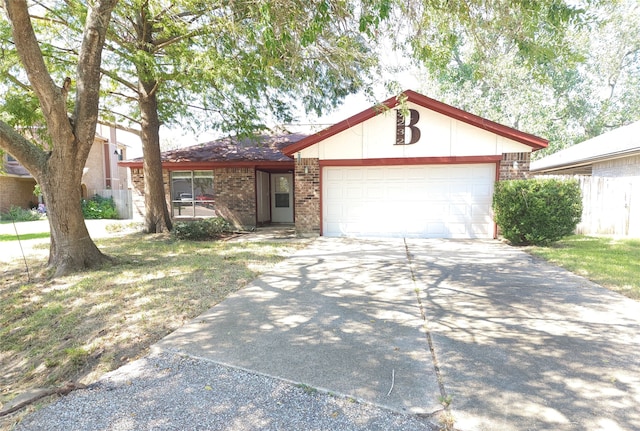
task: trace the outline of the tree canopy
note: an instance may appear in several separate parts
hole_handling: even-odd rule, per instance
[[[553,152],[640,119],[640,47],[640,5],[632,0],[618,2],[586,2],[583,8],[575,7],[557,16],[555,2],[550,2],[547,10],[535,9],[542,17],[551,15],[554,20],[543,20],[542,35],[529,25],[518,26],[502,34],[516,34],[516,38],[508,41],[496,36],[495,26],[509,26],[502,18],[470,29],[447,24],[451,44],[438,67],[427,67],[425,80],[430,93],[442,100],[491,119],[550,139],[550,147],[540,154]],[[423,64],[432,66],[426,58]]]
[[[158,96],[158,110],[161,123],[168,126],[214,129],[227,133],[248,133],[267,127],[266,120],[273,122],[290,122],[300,107],[317,113],[336,105],[344,96],[360,89],[365,82],[364,71],[373,65],[364,37],[353,24],[356,17],[352,4],[342,1],[305,1],[293,0],[224,2],[184,0],[169,2],[147,2],[139,0],[119,3],[114,14],[105,53],[103,89],[103,116],[121,125],[135,125],[140,123],[140,112],[136,102],[140,92],[138,81],[150,81],[156,84],[152,89]]]

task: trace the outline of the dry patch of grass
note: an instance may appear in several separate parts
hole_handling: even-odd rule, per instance
[[[93,382],[101,375],[145,354],[149,346],[187,321],[218,303],[230,294],[240,289],[262,272],[303,246],[304,242],[200,242],[176,241],[166,236],[153,237],[135,234],[96,241],[101,250],[117,259],[117,264],[102,269],[52,280],[37,276],[28,282],[22,261],[18,259],[3,270],[0,295],[0,402],[5,402],[29,388],[57,385],[70,379],[84,384]],[[30,271],[44,273],[45,259]]]
[[[532,247],[528,249],[530,253],[556,264],[612,290],[616,291],[632,299],[640,300],[640,240],[634,239],[616,239],[604,237],[571,236],[547,247]]]

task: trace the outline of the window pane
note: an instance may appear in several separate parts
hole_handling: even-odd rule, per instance
[[[194,174],[194,182],[193,180],[194,194],[196,200],[203,201],[211,201],[214,199],[213,188],[213,175],[212,171],[195,171]]]
[[[171,174],[172,178],[192,178],[192,172],[190,171],[173,171]]]
[[[275,192],[278,193],[289,193],[290,187],[289,181],[288,177],[283,175],[284,176],[278,176],[276,180],[275,188]]]
[[[190,174],[188,177],[181,172],[178,173],[172,174],[171,188],[172,192],[172,198],[175,200],[189,200],[193,199],[192,179]]]
[[[172,213],[174,217],[212,217],[216,216],[214,205],[213,175],[213,171],[175,171],[171,173],[171,183]]]

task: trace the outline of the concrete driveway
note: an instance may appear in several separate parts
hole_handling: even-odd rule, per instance
[[[181,353],[351,397],[402,412],[437,416],[443,400],[450,400],[457,430],[639,430],[640,422],[640,303],[610,292],[582,278],[535,259],[518,250],[495,241],[403,240],[364,240],[320,238],[252,284],[158,343],[155,350]]]

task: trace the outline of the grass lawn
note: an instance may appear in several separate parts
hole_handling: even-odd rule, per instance
[[[0,402],[4,403],[29,388],[57,385],[69,380],[85,383],[93,382],[101,375],[145,354],[150,345],[244,286],[258,275],[303,246],[305,242],[232,242],[222,241],[200,242],[176,241],[167,236],[148,236],[134,234],[95,241],[103,252],[117,258],[117,264],[99,270],[48,280],[42,275],[34,277],[33,272],[44,274],[46,258],[31,270],[32,280],[28,283],[22,260],[18,259],[4,267],[0,292]]]
[[[640,239],[616,239],[601,237],[572,236],[547,247],[532,247],[527,249],[530,253],[567,269],[612,290],[616,291],[632,299],[640,300]]]
[[[0,234],[0,242],[7,241],[15,241],[19,239],[22,240],[38,239],[49,238],[51,233],[47,232],[43,232],[41,233],[32,233],[20,234],[19,237],[14,234]]]

